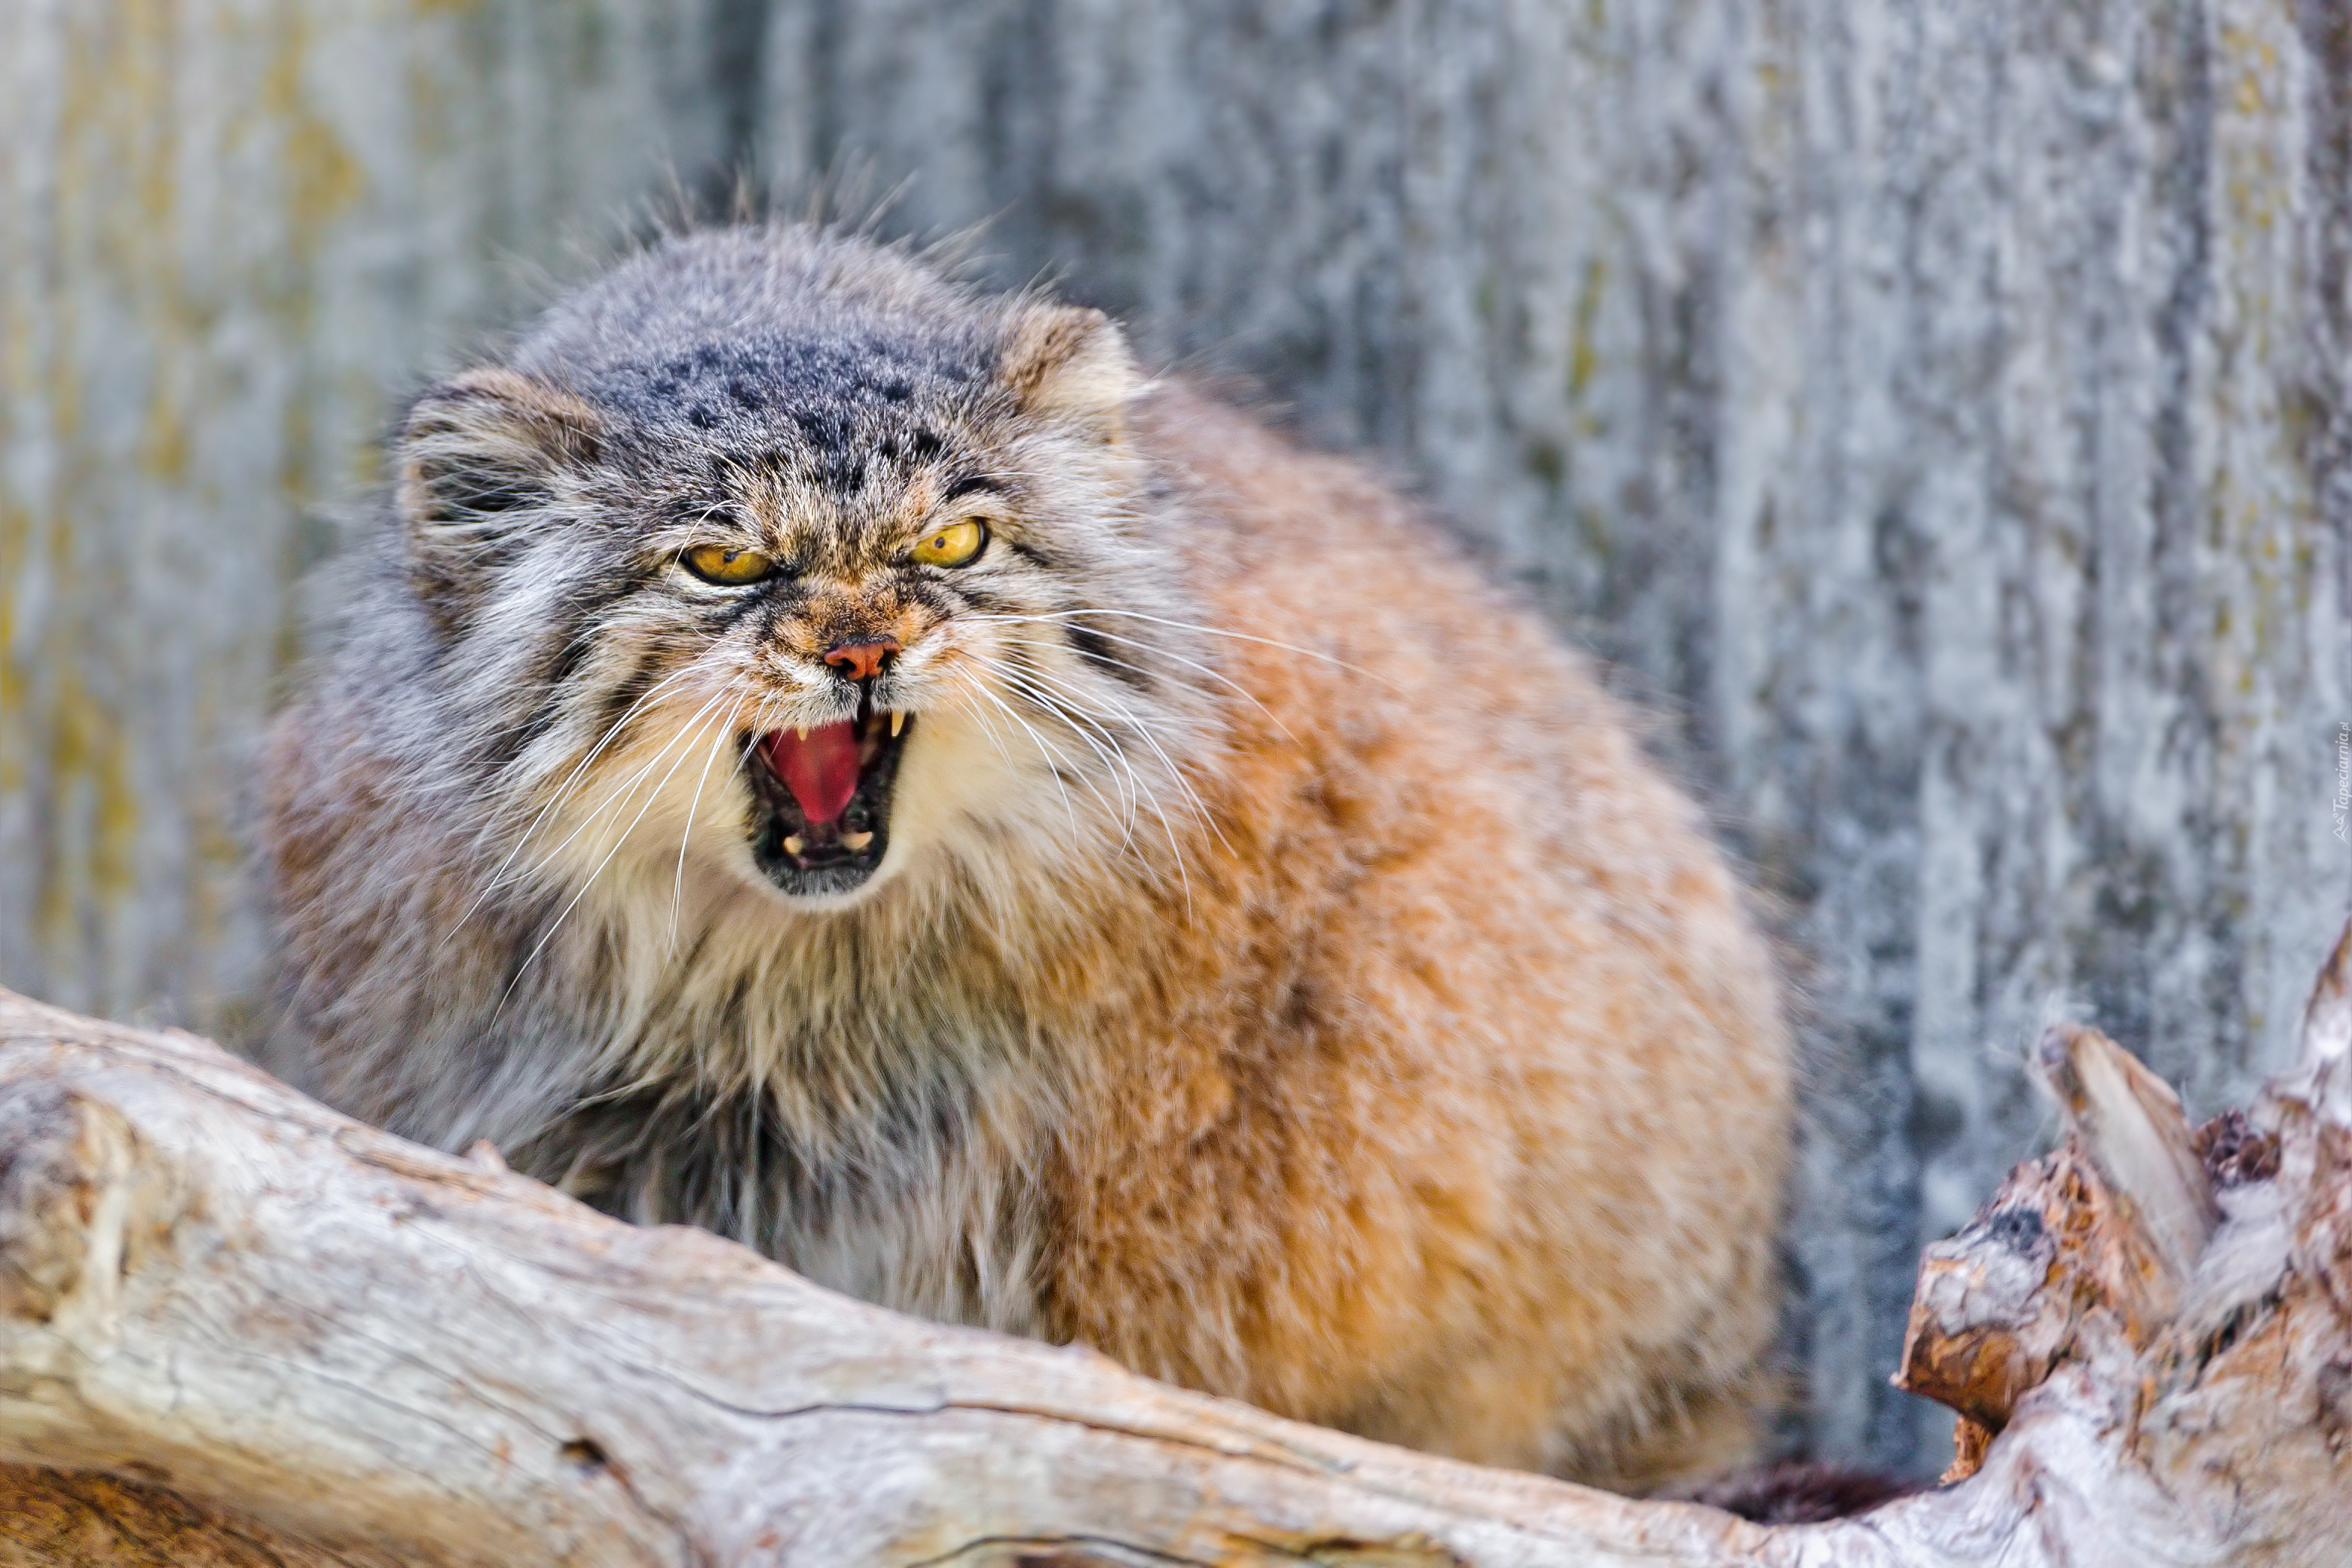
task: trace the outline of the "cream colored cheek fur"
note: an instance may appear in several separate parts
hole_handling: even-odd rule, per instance
[[[1152,780],[1103,779],[1087,744],[1000,690],[1001,708],[968,688],[985,673],[948,675],[942,665],[955,652],[936,633],[909,653],[899,678],[917,724],[908,737],[892,797],[889,851],[870,879],[846,894],[818,898],[786,894],[758,870],[743,831],[749,792],[740,772],[762,763],[740,752],[746,724],[790,722],[801,692],[767,696],[744,676],[721,677],[664,704],[636,726],[637,738],[600,754],[540,822],[518,859],[522,876],[558,890],[587,891],[595,911],[678,924],[695,905],[745,883],[786,908],[813,911],[855,908],[901,877],[936,877],[949,858],[959,859],[981,883],[1034,876],[1038,870],[1100,865],[1106,850],[1163,830],[1143,791]],[[1056,762],[1086,781],[1064,783],[1054,776]]]

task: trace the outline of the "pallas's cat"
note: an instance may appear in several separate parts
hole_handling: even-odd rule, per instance
[[[1770,961],[1700,822],[1576,659],[1355,465],[1303,452],[1176,381],[1147,382],[1100,313],[966,288],[908,252],[781,224],[672,235],[552,307],[502,355],[417,397],[394,444],[387,521],[351,582],[341,636],[272,732],[266,844],[288,950],[281,1068],[355,1114],[450,1150],[491,1139],[512,1165],[625,1218],[704,1225],[845,1291],[917,1313],[1094,1346],[1138,1371],[1366,1434],[1465,1457],[1636,1484],[1737,1459],[1750,1437],[1774,1299],[1772,1245],[1790,1121],[1788,1048]]]

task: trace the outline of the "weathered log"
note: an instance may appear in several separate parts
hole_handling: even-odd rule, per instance
[[[2303,1012],[2301,1070],[2270,1086],[2251,1115],[2232,1111],[2192,1133],[2171,1090],[2098,1031],[2064,1024],[2047,1032],[2038,1054],[2043,1077],[2065,1113],[2067,1138],[2052,1155],[2020,1166],[1964,1230],[1926,1250],[1896,1385],[1959,1411],[1951,1482],[1973,1474],[2029,1396],[2070,1361],[2117,1391],[2131,1375],[2146,1378],[2135,1448],[2176,1465],[2186,1448],[2199,1448],[2209,1481],[2217,1459],[2210,1442],[2188,1443],[2197,1426],[2229,1409],[2231,1439],[2250,1444],[2227,1471],[2293,1463],[2270,1442],[2324,1434],[2330,1465],[2341,1445],[2334,1427],[2352,1368],[2342,1337],[2352,1234],[2339,1210],[2352,1195],[2346,1141],[2352,1108],[2352,924],[2347,924]],[[2352,1497],[2330,1507],[2322,1489],[2313,1518],[2352,1542]],[[2266,1382],[2274,1419],[2243,1420]],[[2320,1478],[2326,1464],[2294,1479],[2265,1478],[2290,1490]]]
[[[2162,1082],[2097,1030],[2063,1024],[2048,1031],[2039,1051],[2044,1075],[2065,1111],[2071,1134],[2053,1154],[2020,1166],[1965,1229],[1926,1249],[1896,1385],[1947,1404],[1987,1434],[2003,1429],[2021,1396],[2044,1382],[2058,1364],[2110,1333],[2142,1351],[2176,1315],[2183,1291],[2220,1216],[2179,1099]],[[1975,1441],[1964,1427],[1960,1470],[1973,1469],[1966,1449]]]
[[[2241,1119],[2193,1145],[2169,1095],[2090,1030],[2063,1033],[2052,1046],[2071,1134],[2058,1154],[2021,1167],[1977,1222],[1927,1260],[1904,1375],[1996,1432],[1972,1478],[1832,1524],[1763,1528],[1695,1504],[1637,1500],[1391,1449],[1148,1382],[1093,1354],[913,1321],[834,1295],[713,1236],[617,1224],[500,1167],[409,1145],[325,1110],[198,1039],[99,1023],[0,993],[0,1460],[40,1469],[0,1472],[2,1562],[170,1562],[152,1532],[175,1531],[182,1562],[320,1563],[1223,1563],[1933,1565],[2344,1562],[2352,1525],[2344,1446],[2352,1402],[2352,930],[2309,1009],[2310,1059]]]

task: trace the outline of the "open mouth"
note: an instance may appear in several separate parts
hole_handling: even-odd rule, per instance
[[[754,860],[775,884],[788,894],[809,896],[845,894],[863,884],[883,860],[888,845],[888,814],[897,768],[914,718],[904,711],[876,709],[867,696],[856,718],[802,730],[788,728],[745,740],[758,754],[748,771],[754,800],[749,835]]]

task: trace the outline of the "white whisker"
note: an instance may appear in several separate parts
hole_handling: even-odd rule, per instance
[[[634,798],[637,784],[657,767],[682,736],[698,728],[701,719],[719,703],[726,700],[726,694],[721,692],[706,700],[690,719],[627,779],[612,789],[588,812],[580,824],[531,865],[518,881],[548,869],[565,848],[604,820],[605,813],[616,799]]]
[[[1265,645],[1326,663],[1394,688],[1394,684],[1378,674],[1319,652],[1274,639],[1148,614],[1140,612],[1105,608],[1044,612],[1020,617],[1034,620],[1066,620],[1092,615],[1115,615],[1149,622],[1178,630]],[[974,621],[991,617],[973,616]]]
[[[1075,810],[1063,781],[1059,765],[1069,760],[1058,749],[1049,747],[1039,734],[1010,706],[981,683],[974,680],[971,688],[996,706],[1031,736],[1047,764],[1047,770],[1061,795],[1073,836],[1078,831]]]
[[[625,843],[667,782],[692,752],[689,747],[652,790],[626,828],[614,837],[614,841],[569,901],[518,967],[491,1017],[496,1018],[523,977]],[[698,735],[702,719],[726,696],[723,693],[709,700],[694,717],[656,752],[654,760],[635,777],[640,779],[683,738]],[[590,821],[601,821],[605,806],[601,804]],[[631,796],[635,793],[635,780],[630,786]]]
[[[513,843],[483,882],[481,891],[444,936],[440,946],[452,940],[487,900],[507,884],[504,874],[550,815],[562,805],[577,781],[637,713],[672,684],[696,672],[703,663],[699,656],[656,684],[629,706],[578,762],[516,838]],[[486,835],[499,820],[495,810],[481,831]]]
[[[1118,699],[1103,696],[1095,699],[1110,703],[1141,739],[1160,758],[1173,783],[1182,791],[1199,821],[1229,850],[1233,849],[1184,772],[1154,736],[1150,727]],[[1029,673],[1074,701],[1080,695],[1066,684],[1038,671]],[[1076,723],[1080,715],[1073,712],[1065,715]],[[1068,704],[1057,703],[1046,705],[1065,708]]]
[[[1259,710],[1286,738],[1296,741],[1297,737],[1283,724],[1278,716],[1243,684],[1208,664],[1177,653],[1158,644],[1091,627],[1093,634],[1157,654],[1223,684]],[[998,615],[978,618],[1002,622],[1052,623],[1051,617]],[[1008,644],[1062,648],[1076,653],[1066,644],[1042,643],[1024,639],[1007,639]],[[1125,660],[1109,659],[1110,663],[1148,677],[1150,673]]]
[[[1074,736],[1101,760],[1122,798],[1116,806],[1089,778],[1081,780],[1122,824],[1122,850],[1132,841],[1135,810],[1141,802],[1141,785],[1130,763],[1118,749],[1115,738],[1105,733],[1099,741],[1093,732],[1100,729],[1061,712],[1050,702],[1036,705],[1054,716],[1073,720]],[[1037,695],[1022,690],[1017,680],[1010,683],[1016,694],[1035,704]]]
[[[1143,792],[1147,800],[1161,825],[1182,884],[1189,915],[1192,907],[1188,872],[1182,850],[1165,810],[1161,808],[1154,793],[1146,789]],[[1019,693],[1045,711],[1055,713],[1056,716],[1075,723],[1074,716],[1062,711],[1044,694],[1032,690]],[[1001,661],[991,661],[992,665],[1001,673],[1009,673]],[[1002,701],[982,687],[982,691],[1002,706]],[[1030,727],[1014,714],[1016,722],[1022,722],[1024,728]],[[1180,779],[1176,780],[1181,788],[1184,782]],[[1137,781],[1140,788],[1140,779],[1139,775]],[[1005,711],[1012,713],[1008,706]],[[1165,761],[1165,752],[1161,756]]]
[[[744,698],[740,695],[722,725],[705,761],[681,829],[679,851],[674,882],[674,894],[668,942],[671,952],[676,951],[677,925],[682,908],[683,873],[688,845],[699,803],[712,765],[724,748],[724,742],[741,709]]]

